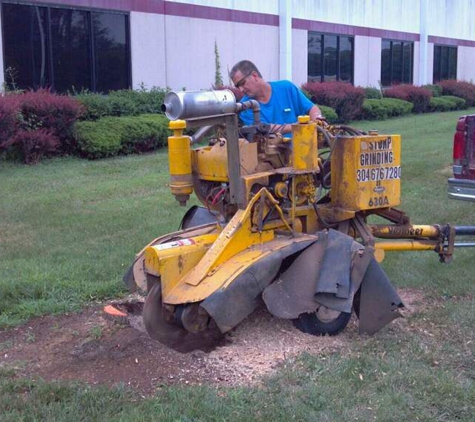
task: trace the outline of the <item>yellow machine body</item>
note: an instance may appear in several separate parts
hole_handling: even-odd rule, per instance
[[[191,160],[193,168],[193,173],[201,180],[220,182],[229,182],[227,162],[227,150],[225,142],[217,142],[212,146],[199,148],[191,151]],[[258,165],[257,144],[248,142],[240,138],[239,143],[241,168],[243,175],[248,174],[256,173]]]
[[[401,139],[399,135],[368,136],[357,137],[342,137],[337,139],[332,153],[331,164],[332,189],[331,193],[332,205],[345,210],[360,211],[394,207],[400,204],[401,182]]]
[[[316,128],[316,124],[310,121],[308,116],[299,116],[298,124],[294,124],[292,128],[292,166],[295,171],[318,172],[318,145]]]
[[[187,136],[183,135],[183,131],[186,127],[186,122],[179,120],[170,122],[169,128],[173,130],[174,134],[168,138],[170,182],[170,186],[172,193],[177,199],[181,205],[185,205],[187,200],[193,191],[190,138]]]
[[[192,149],[192,139],[182,133],[188,124],[180,120],[169,123],[173,133],[168,139],[171,191],[182,205],[193,191],[204,205],[190,220],[182,220],[182,230],[156,239],[139,253],[130,271],[129,285],[149,292],[144,309],[144,320],[149,335],[166,343],[168,339],[192,335],[212,331],[212,320],[223,334],[241,321],[257,306],[261,296],[273,315],[295,320],[322,307],[343,316],[343,327],[348,323],[355,293],[361,289],[360,331],[373,333],[396,317],[402,302],[379,265],[387,251],[435,250],[443,260],[452,254],[454,233],[448,226],[413,226],[406,215],[395,208],[401,203],[401,136],[368,134],[347,127],[323,126],[302,115],[293,126],[291,142],[268,126],[257,124],[249,128],[244,137],[239,137],[233,113],[223,113],[222,120],[215,114],[203,118],[203,126],[226,124],[226,135],[220,128],[208,146]],[[387,220],[387,224],[370,224],[372,214]],[[334,334],[341,329],[331,327],[320,333]],[[189,122],[196,128],[198,117]],[[333,271],[341,273],[333,278]]]
[[[211,234],[200,235],[189,238],[181,239],[148,247],[145,251],[145,266],[149,274],[161,276],[163,289],[162,289],[164,297],[173,289],[182,277],[190,272],[201,260],[207,251],[212,247],[218,236],[218,230]]]
[[[239,139],[239,144],[242,186],[246,200],[246,209],[237,211],[223,229],[218,225],[212,233],[161,245],[149,246],[145,251],[145,265],[147,273],[161,277],[163,302],[172,305],[202,301],[214,292],[232,282],[234,276],[270,251],[269,245],[286,244],[281,238],[276,244],[276,231],[287,230],[291,233],[314,233],[324,227],[313,209],[317,191],[314,178],[320,171],[316,125],[306,116],[301,116],[298,123],[293,125],[291,150],[279,168],[271,168],[276,148],[289,148],[287,140],[274,141],[270,148],[259,148],[258,143],[251,143],[244,139]],[[366,136],[339,137],[334,144],[331,157],[332,179],[331,202],[322,207],[322,212],[328,214],[328,208],[332,210],[331,216],[336,220],[354,216],[356,212],[394,207],[400,203],[401,153],[401,139],[399,135],[364,135]],[[205,197],[200,194],[200,185],[205,182],[215,183],[216,189],[222,184],[229,182],[227,144],[226,139],[218,139],[213,145],[186,151],[188,138],[175,130],[174,135],[169,137],[171,180],[179,174],[193,175],[194,189],[202,201]],[[375,243],[377,261],[384,259],[384,251],[397,250],[420,250],[435,249],[434,242],[408,240]],[[259,214],[261,219],[273,207],[278,209],[278,218],[270,219],[257,230]],[[375,232],[385,238],[391,238],[391,230],[384,226]],[[416,233],[424,227],[428,235],[435,236],[438,232],[431,226],[420,226]],[[172,193],[181,195],[182,190],[178,190],[171,184]],[[256,186],[265,190],[257,195]],[[287,205],[279,206],[283,199],[287,199]],[[207,204],[211,208],[216,209],[215,204]]]

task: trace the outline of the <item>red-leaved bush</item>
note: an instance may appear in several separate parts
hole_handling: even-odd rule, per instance
[[[8,150],[15,156],[21,155],[26,163],[36,163],[43,155],[56,155],[73,153],[76,147],[73,129],[75,123],[83,111],[83,106],[76,100],[68,96],[56,95],[47,90],[43,89],[36,91],[31,91],[0,96],[0,150]]]
[[[421,113],[425,112],[429,110],[429,106],[432,95],[431,91],[428,89],[412,85],[406,84],[402,84],[400,85],[396,85],[383,91],[383,96],[389,98],[394,98],[410,102],[414,104],[413,113]]]
[[[15,97],[17,96],[10,95],[6,97],[0,97],[0,150],[3,144],[11,138],[17,130],[19,121],[18,122],[19,114],[19,103]]]
[[[44,155],[56,155],[58,151],[58,147],[60,146],[60,141],[53,133],[46,129],[39,129],[35,130],[20,130],[12,137],[1,145],[6,148],[14,145],[21,153],[26,164],[36,164]]]
[[[74,147],[73,126],[83,111],[81,104],[73,98],[62,95],[56,95],[45,89],[35,91],[30,91],[20,95],[20,109],[22,118],[21,127],[26,130],[35,130],[39,128],[45,129],[57,138],[61,143],[61,150],[65,153],[70,153]]]
[[[355,118],[361,111],[363,102],[365,98],[365,92],[363,88],[354,87],[352,84],[345,82],[326,82],[320,83],[314,82],[310,82],[302,85],[302,89],[306,91],[312,101],[318,105],[324,105],[335,109],[341,122],[346,122]]]
[[[471,82],[452,80],[446,80],[438,83],[437,85],[441,86],[443,95],[450,95],[462,98],[466,100],[466,106],[475,106],[475,84],[469,83]]]

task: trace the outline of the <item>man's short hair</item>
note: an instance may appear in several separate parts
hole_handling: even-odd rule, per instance
[[[262,76],[255,64],[248,60],[243,60],[234,65],[229,74],[229,77],[232,79],[235,75],[237,71],[240,71],[242,75],[247,75],[254,71],[257,73],[260,78],[262,78]]]

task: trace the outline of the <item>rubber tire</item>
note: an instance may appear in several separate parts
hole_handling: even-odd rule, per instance
[[[212,320],[210,324],[210,328],[198,334],[194,334],[189,332],[177,324],[171,324],[164,320],[162,313],[161,288],[160,283],[156,283],[150,290],[147,296],[142,313],[145,327],[150,337],[169,347],[182,353],[186,353],[195,350],[202,350],[206,352],[212,351],[216,347],[222,343],[224,336]]]
[[[338,334],[346,328],[351,318],[351,313],[347,313],[341,312],[337,318],[330,322],[324,322],[319,319],[315,313],[305,313],[300,315],[298,319],[293,320],[293,323],[296,328],[305,333],[317,336],[322,336],[326,335],[333,336]]]

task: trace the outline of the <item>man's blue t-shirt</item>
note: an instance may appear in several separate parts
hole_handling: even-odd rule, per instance
[[[296,123],[299,115],[306,115],[314,104],[291,82],[287,80],[269,82],[271,89],[271,97],[268,103],[260,103],[260,114],[261,122],[272,124],[283,124]],[[253,117],[252,110],[247,110],[238,114],[245,125],[249,125],[253,124]],[[242,102],[252,99],[245,95],[240,101]]]

